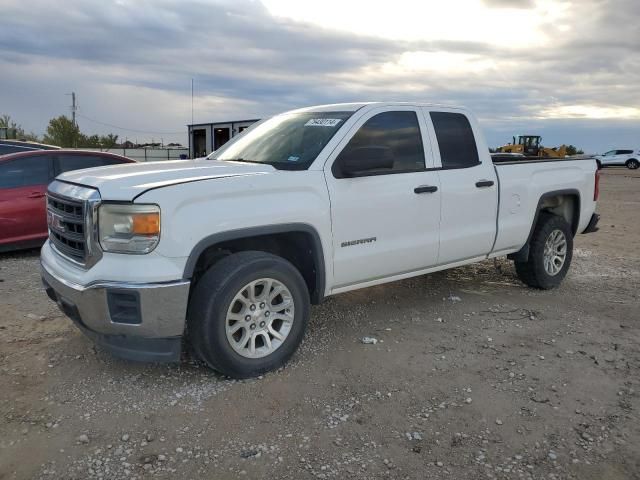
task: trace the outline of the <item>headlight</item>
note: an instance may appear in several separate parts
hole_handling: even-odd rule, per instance
[[[98,213],[99,236],[101,248],[106,252],[122,253],[145,254],[150,252],[157,246],[160,236],[160,208],[155,205],[129,204],[106,204],[100,206]]]

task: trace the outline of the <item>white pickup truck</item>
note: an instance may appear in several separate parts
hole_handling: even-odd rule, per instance
[[[49,238],[41,252],[42,275],[47,294],[90,337],[120,357],[150,361],[178,361],[184,337],[199,357],[211,367],[232,377],[249,377],[279,367],[292,355],[303,338],[312,303],[317,304],[327,296],[506,255],[513,259],[520,279],[532,287],[547,289],[559,285],[570,266],[574,235],[597,230],[598,173],[595,160],[492,160],[477,122],[467,109],[414,103],[355,103],[313,107],[287,112],[258,123],[206,159],[104,167],[64,173],[48,187]]]

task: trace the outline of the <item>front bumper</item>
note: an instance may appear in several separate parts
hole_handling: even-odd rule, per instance
[[[180,357],[181,340],[184,330],[190,282],[185,280],[160,283],[142,283],[96,282],[86,286],[74,284],[57,275],[45,263],[41,261],[41,274],[46,293],[74,323],[90,338],[116,356],[130,360],[147,361],[178,361]]]

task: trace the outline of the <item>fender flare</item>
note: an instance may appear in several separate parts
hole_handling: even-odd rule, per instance
[[[571,227],[574,238],[577,233],[581,211],[581,196],[579,190],[575,189],[562,189],[543,193],[538,200],[532,224],[525,244],[520,250],[511,254],[507,255],[508,258],[517,261],[527,261],[529,254],[529,245],[539,218],[540,213],[542,210],[542,203],[547,198],[562,195],[566,195],[575,197],[577,202],[576,208],[574,209],[572,223]]]
[[[326,281],[326,271],[323,248],[319,233],[313,226],[303,223],[288,223],[286,224],[268,225],[231,230],[217,233],[208,236],[199,241],[193,248],[187,260],[183,275],[183,279],[190,279],[193,277],[198,260],[204,251],[210,247],[223,242],[265,235],[284,233],[293,233],[297,232],[309,234],[312,241],[312,252],[315,268],[316,291],[312,293],[311,299],[314,304],[320,303],[324,297]]]

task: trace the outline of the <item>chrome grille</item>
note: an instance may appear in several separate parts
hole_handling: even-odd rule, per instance
[[[77,262],[84,264],[86,259],[85,218],[85,205],[83,201],[72,200],[67,198],[62,198],[50,192],[48,194],[48,213],[49,237],[54,246],[59,252]]]
[[[49,229],[49,242],[52,248],[60,255],[85,269],[90,268],[100,260],[102,255],[97,236],[97,216],[101,198],[97,189],[69,183],[59,180],[55,180],[48,186],[47,201],[47,217]]]

